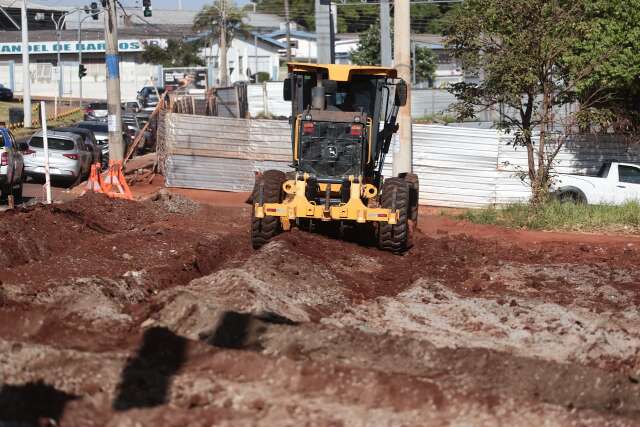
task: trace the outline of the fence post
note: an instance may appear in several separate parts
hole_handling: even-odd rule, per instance
[[[264,110],[264,115],[267,116],[269,115],[268,96],[267,89],[267,83],[265,82],[263,82],[263,101],[264,107],[263,112]]]

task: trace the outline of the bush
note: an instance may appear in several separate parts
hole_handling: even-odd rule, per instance
[[[266,82],[270,80],[270,74],[266,72],[258,72],[256,76],[256,81],[257,83],[261,83]]]

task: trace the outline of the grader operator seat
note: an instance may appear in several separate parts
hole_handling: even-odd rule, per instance
[[[257,249],[282,230],[288,230],[295,224],[333,221],[340,224],[377,224],[369,228],[378,234],[380,248],[398,252],[406,250],[409,245],[409,220],[417,221],[418,181],[414,173],[384,180],[382,174],[385,156],[388,152],[392,137],[397,130],[396,119],[399,107],[406,103],[407,89],[405,82],[397,78],[396,69],[368,66],[300,64],[292,63],[288,65],[289,75],[284,84],[284,98],[292,103],[292,114],[290,120],[294,172],[286,176],[283,172],[271,170],[257,177],[253,195],[252,242]]]

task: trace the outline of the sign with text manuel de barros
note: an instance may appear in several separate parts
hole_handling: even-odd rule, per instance
[[[105,42],[102,40],[90,40],[79,43],[71,41],[61,41],[59,45],[56,41],[44,42],[33,42],[29,43],[29,50],[30,54],[55,54],[59,51],[62,53],[77,53],[80,51],[88,53],[96,53],[105,52]],[[121,39],[118,44],[119,52],[138,52],[143,51],[146,45],[157,45],[161,47],[166,46],[166,40],[162,39],[147,39],[143,40],[135,39]],[[21,54],[22,50],[21,42],[15,43],[0,43],[0,55],[14,55]]]

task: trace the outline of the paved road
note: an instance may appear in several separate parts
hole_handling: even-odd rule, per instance
[[[29,205],[34,203],[43,202],[45,198],[44,184],[31,181],[24,184],[23,195],[23,204]],[[53,182],[52,189],[52,198],[54,202],[57,201],[68,200],[74,197],[68,193],[68,184]],[[4,211],[8,209],[6,201],[0,201],[0,211]]]

